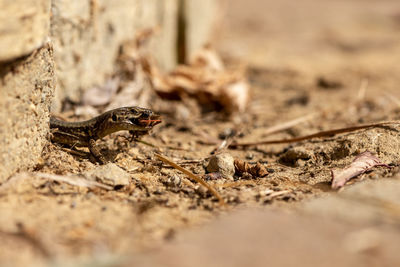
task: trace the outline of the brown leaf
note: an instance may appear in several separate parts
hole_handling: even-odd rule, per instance
[[[268,172],[262,164],[258,162],[257,163],[252,165],[245,161],[237,159],[235,159],[234,162],[235,167],[235,171],[240,174],[244,173],[248,173],[255,177],[264,177],[268,175]]]
[[[215,50],[213,50],[211,45],[207,44],[201,49],[197,52],[191,60],[190,65],[192,65],[198,67],[205,67],[212,70],[218,71],[222,71],[225,69],[222,61],[218,54],[217,54]]]
[[[355,158],[351,164],[343,169],[339,170],[331,170],[332,178],[332,186],[331,184],[332,189],[337,189],[343,187],[347,181],[377,166],[383,166],[388,168],[392,168],[386,164],[382,163],[380,159],[372,154],[371,152],[367,151],[360,154]]]
[[[174,70],[167,74],[162,73],[154,61],[147,59],[142,59],[143,69],[148,75],[155,91],[163,98],[172,99],[183,99],[187,96],[196,99],[200,105],[215,108],[223,109],[228,115],[237,112],[244,112],[247,107],[250,97],[250,86],[245,77],[243,68],[229,70],[224,67],[222,61],[215,51],[210,46],[206,46],[198,52],[188,65],[179,65]]]

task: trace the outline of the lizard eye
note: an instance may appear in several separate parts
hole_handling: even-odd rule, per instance
[[[116,114],[112,115],[112,120],[115,121],[117,120],[117,116],[115,115]]]

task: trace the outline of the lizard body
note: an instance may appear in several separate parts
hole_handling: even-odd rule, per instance
[[[153,128],[157,124],[161,122],[160,116],[149,109],[137,107],[123,107],[108,111],[98,116],[86,121],[78,122],[70,122],[58,120],[54,117],[50,117],[51,142],[59,144],[73,148],[78,147],[88,147],[91,153],[99,162],[103,164],[106,162],[105,158],[101,154],[96,144],[96,140],[100,139],[112,133],[127,129],[133,136],[137,136],[145,134]]]

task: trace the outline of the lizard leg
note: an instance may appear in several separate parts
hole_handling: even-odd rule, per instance
[[[88,146],[91,153],[96,159],[96,160],[102,164],[104,164],[106,163],[106,159],[104,157],[101,153],[99,149],[96,145],[96,143],[94,139],[90,139],[89,142],[89,146]]]
[[[131,131],[128,132],[132,135],[131,136],[130,142],[132,142],[136,140],[147,133],[148,132],[144,132],[131,130]]]

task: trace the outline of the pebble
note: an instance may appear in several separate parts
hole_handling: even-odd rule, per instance
[[[247,160],[251,160],[254,159],[254,155],[255,154],[250,153],[246,154],[246,158]]]
[[[181,177],[175,174],[169,177],[168,178],[167,183],[172,186],[175,186],[180,187],[182,183],[182,181]]]
[[[98,181],[105,184],[113,186],[122,186],[129,185],[131,178],[129,174],[125,171],[113,163],[109,163],[105,165],[95,166],[97,167],[93,169],[85,172],[85,176],[89,179]]]
[[[227,179],[233,180],[233,176],[235,172],[234,159],[229,153],[220,153],[222,154],[213,155],[210,160],[207,166],[207,172],[211,173],[215,172],[219,172],[222,176],[223,177]]]

